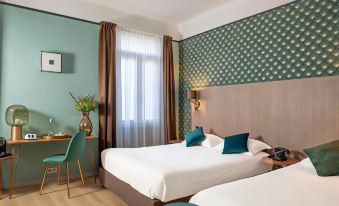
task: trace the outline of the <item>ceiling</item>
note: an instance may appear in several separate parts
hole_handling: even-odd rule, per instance
[[[197,15],[224,4],[233,0],[98,0],[74,0],[77,1],[81,1],[97,5],[132,13],[138,14],[147,17],[151,18],[155,18],[162,21],[174,23],[180,23],[189,19]]]
[[[176,40],[184,39],[209,30],[225,24],[239,20],[293,1],[295,0],[56,0],[0,0],[0,1],[45,11],[95,22],[106,21],[114,22],[121,26],[154,33],[170,35]]]

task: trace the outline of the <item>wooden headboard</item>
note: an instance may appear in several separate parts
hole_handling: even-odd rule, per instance
[[[200,111],[194,111],[192,107],[192,128],[196,126],[203,126],[206,133],[212,133],[223,137],[242,132],[249,132],[251,138],[256,138],[260,137],[273,147],[280,146],[294,150],[301,151],[305,148],[313,146],[333,140],[339,139],[339,76],[332,76],[330,77],[324,77],[304,79],[257,83],[211,87],[201,89],[199,93],[201,104]]]

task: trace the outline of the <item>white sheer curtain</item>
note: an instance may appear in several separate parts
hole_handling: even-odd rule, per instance
[[[163,96],[163,58],[162,60],[163,51],[162,36],[117,27],[117,63],[116,72],[117,106],[117,147],[137,147],[164,144]]]

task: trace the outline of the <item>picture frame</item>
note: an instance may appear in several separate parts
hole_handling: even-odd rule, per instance
[[[62,55],[61,53],[57,53],[41,51],[41,66],[40,68],[42,72],[48,72],[61,73],[62,71]]]

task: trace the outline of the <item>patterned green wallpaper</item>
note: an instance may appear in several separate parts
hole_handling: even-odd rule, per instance
[[[292,3],[264,13],[220,27],[216,29],[182,41],[180,43],[179,112],[179,134],[181,138],[191,129],[191,114],[189,101],[186,100],[186,91],[191,88],[235,84],[315,77],[334,75],[339,75],[339,9],[338,0],[298,0]]]

